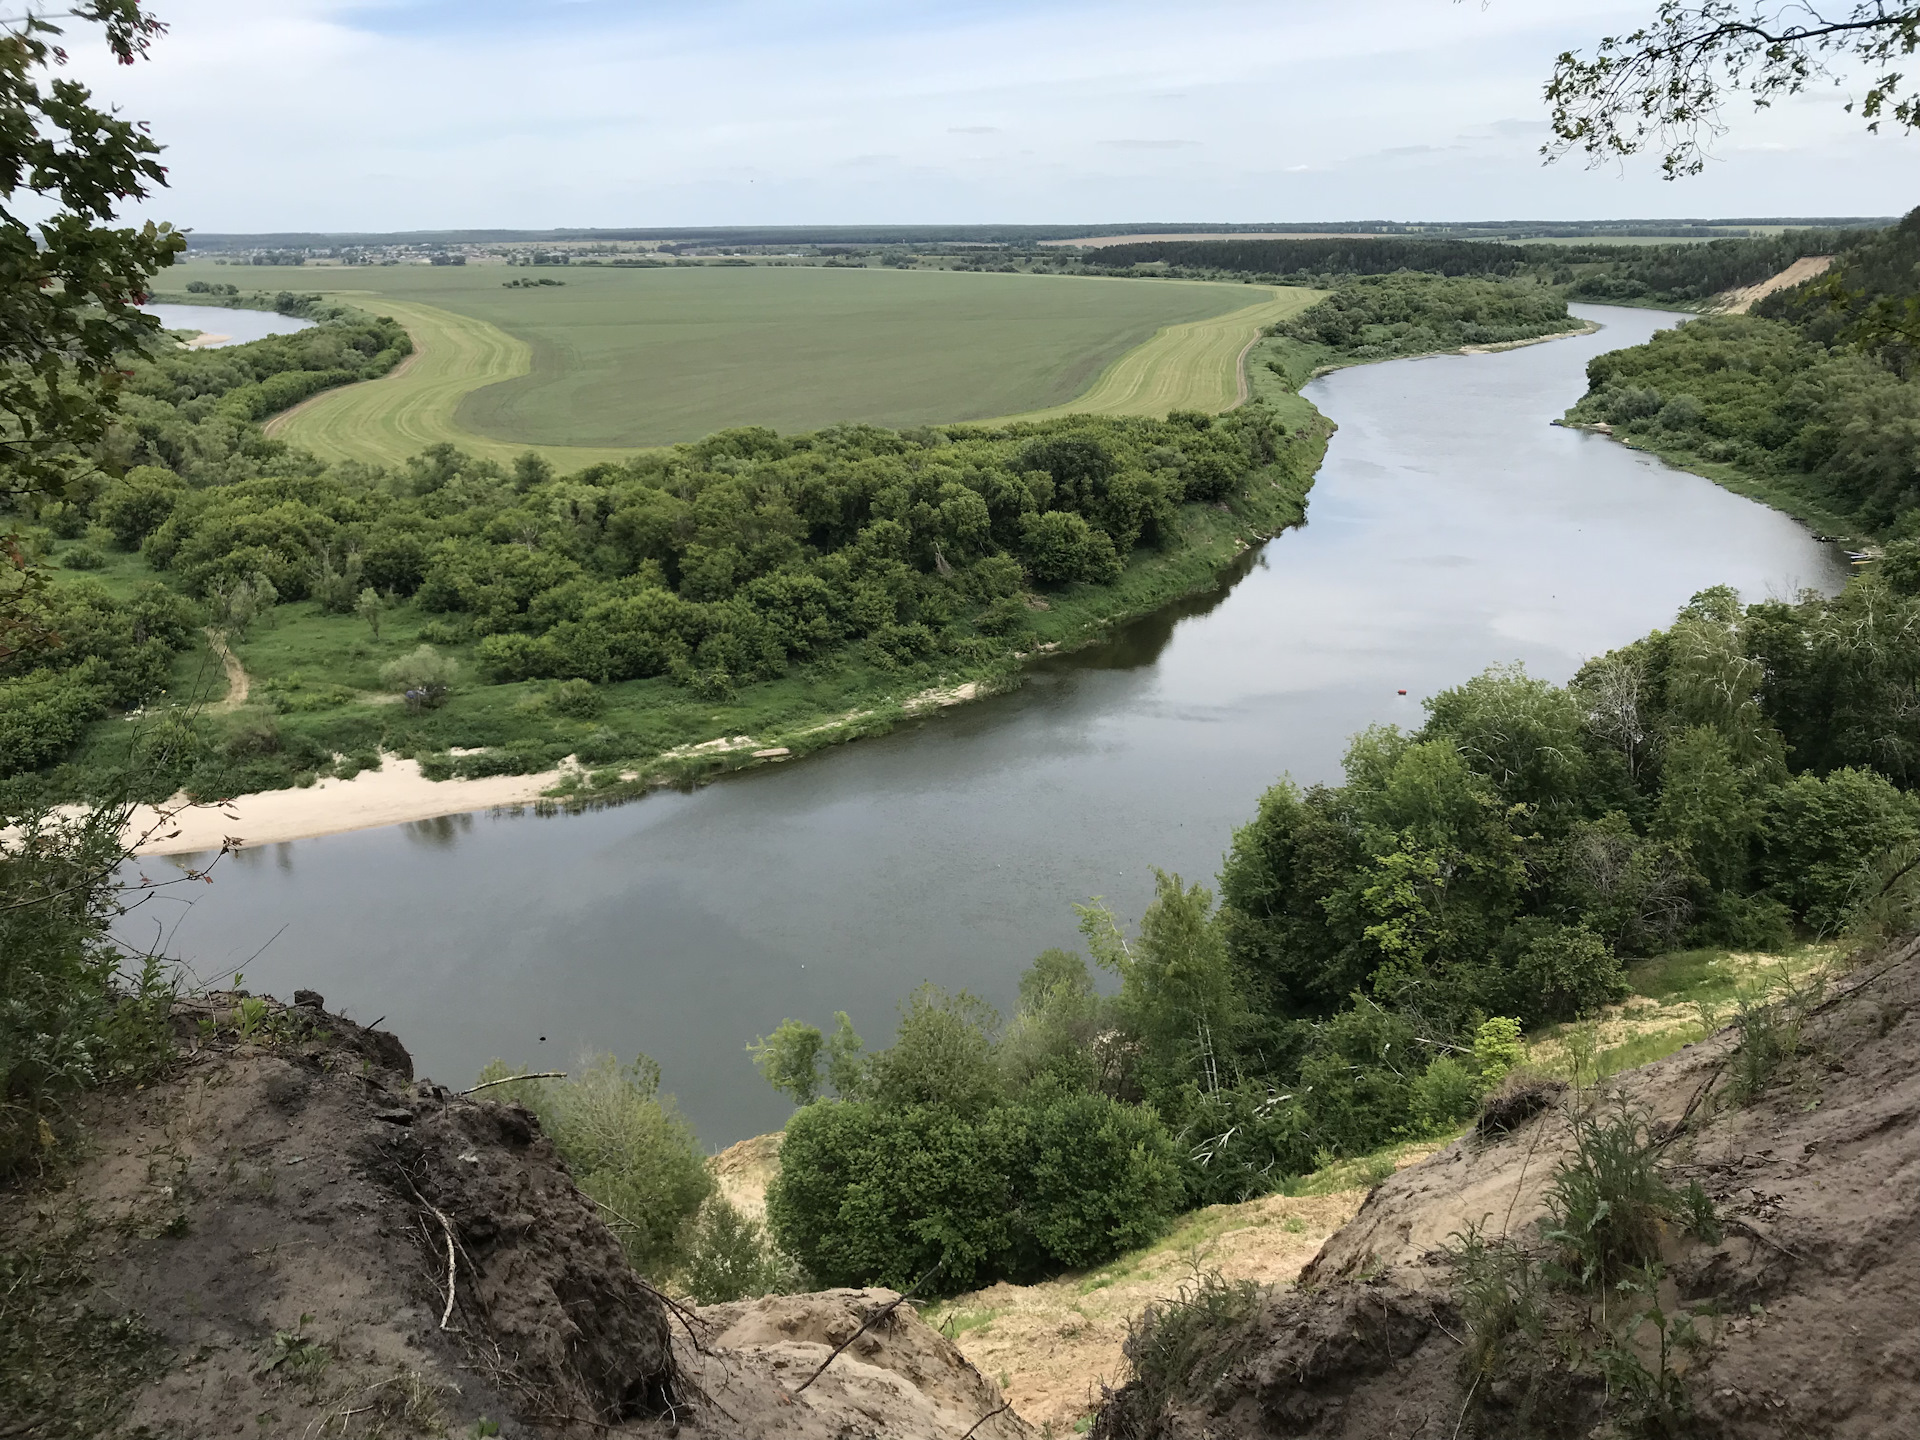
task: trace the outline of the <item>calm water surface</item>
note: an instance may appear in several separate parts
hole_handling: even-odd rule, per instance
[[[157,316],[164,328],[176,330],[192,330],[223,335],[230,338],[201,348],[221,348],[226,345],[246,343],[273,335],[288,334],[313,327],[315,321],[263,311],[194,305],[154,304],[141,307],[145,312]]]
[[[1072,904],[1098,894],[1137,919],[1157,865],[1206,880],[1263,789],[1284,772],[1303,782],[1336,779],[1347,736],[1372,722],[1420,723],[1420,697],[1509,660],[1561,681],[1585,658],[1660,626],[1698,589],[1727,582],[1751,598],[1840,585],[1844,562],[1785,517],[1609,441],[1547,425],[1582,393],[1588,358],[1642,340],[1678,316],[1579,306],[1602,332],[1492,356],[1435,358],[1348,369],[1313,383],[1308,398],[1339,423],[1303,527],[1244,557],[1217,592],[1127,628],[1110,643],[1036,668],[1022,690],[783,767],[582,817],[474,816],[253,849],[227,862],[190,910],[164,915],[173,948],[203,975],[242,965],[251,988],[285,995],[305,984],[362,1021],[384,1016],[435,1078],[466,1083],[489,1058],[561,1069],[586,1047],[652,1054],[710,1147],[778,1126],[787,1108],[754,1073],[741,1047],[791,1014],[825,1024],[843,1007],[872,1044],[886,1041],[898,1001],[925,978],[1008,1005],[1021,967],[1042,948],[1076,943]]]

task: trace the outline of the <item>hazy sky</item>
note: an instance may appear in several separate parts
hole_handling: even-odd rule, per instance
[[[836,0],[154,0],[173,32],[133,71],[85,60],[77,68],[167,144],[174,188],[153,213],[205,231],[238,231],[866,222],[1430,219],[1895,214],[1920,201],[1920,139],[1865,135],[1831,91],[1756,116],[1742,105],[1704,178],[1666,184],[1651,160],[1597,172],[1565,160],[1543,171],[1536,152],[1547,133],[1540,89],[1556,54],[1645,17],[1656,0],[1155,0],[990,0],[929,4]]]

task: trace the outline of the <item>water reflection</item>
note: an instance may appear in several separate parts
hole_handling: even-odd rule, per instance
[[[1171,642],[1181,623],[1210,614],[1227,601],[1235,586],[1255,569],[1267,566],[1265,546],[1244,550],[1224,568],[1212,586],[1174,602],[1156,612],[1115,627],[1111,637],[1104,642],[1040,662],[1039,670],[1062,668],[1081,670],[1130,670],[1152,665]]]
[[[450,849],[464,836],[471,832],[475,818],[472,814],[461,814],[405,823],[400,828],[408,840],[419,846],[440,849]]]
[[[1009,1004],[1021,966],[1046,946],[1077,944],[1072,903],[1100,894],[1134,917],[1150,895],[1152,865],[1206,878],[1263,789],[1284,772],[1303,782],[1335,779],[1348,736],[1372,722],[1421,723],[1420,698],[1494,664],[1522,660],[1537,674],[1562,681],[1588,656],[1666,623],[1694,591],[1724,581],[1752,595],[1840,583],[1837,559],[1786,518],[1609,441],[1548,426],[1581,390],[1592,355],[1641,340],[1673,316],[1582,309],[1606,317],[1606,333],[1501,355],[1407,362],[1342,371],[1314,383],[1308,395],[1341,426],[1310,500],[1312,523],[1242,556],[1213,590],[1117,632],[1109,643],[1036,666],[1024,688],[792,764],[618,809],[553,819],[481,816],[298,842],[298,873],[253,861],[224,870],[178,927],[176,942],[206,974],[243,962],[251,984],[283,995],[305,984],[364,1019],[385,1013],[430,1075],[466,1081],[493,1055],[521,1064],[593,1048],[652,1054],[711,1146],[779,1125],[786,1107],[754,1073],[741,1047],[791,1014],[823,1022],[844,1007],[871,1043],[885,1043],[897,1002],[927,977]]]

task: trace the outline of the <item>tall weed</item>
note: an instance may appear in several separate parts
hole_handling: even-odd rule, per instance
[[[1134,1440],[1157,1432],[1157,1420],[1169,1403],[1212,1385],[1244,1355],[1254,1342],[1252,1321],[1266,1292],[1253,1281],[1227,1281],[1216,1270],[1198,1274],[1170,1302],[1148,1307],[1131,1326],[1123,1350],[1132,1372],[1132,1385],[1103,1408],[1094,1434],[1108,1440]]]
[[[1658,1169],[1659,1148],[1647,1112],[1621,1098],[1609,1106],[1576,1111],[1572,1118],[1575,1150],[1555,1171],[1547,1189],[1543,1236],[1555,1248],[1560,1277],[1578,1288],[1602,1290],[1658,1262],[1664,1228],[1675,1222],[1695,1226],[1711,1222],[1703,1191],[1677,1192]]]

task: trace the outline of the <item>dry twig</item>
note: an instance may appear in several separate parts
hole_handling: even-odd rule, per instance
[[[416,1186],[409,1180],[409,1186],[416,1198],[440,1223],[444,1231],[447,1244],[447,1297],[439,1328],[444,1332],[449,1329],[456,1296],[456,1256],[454,1231],[450,1220],[445,1214],[425,1199]]]
[[[460,1096],[469,1096],[490,1087],[523,1080],[534,1079],[567,1078],[567,1072],[549,1071],[551,1072],[531,1072],[524,1074],[509,1076],[483,1082],[467,1090],[456,1092]]]
[[[968,1440],[989,1420],[1011,1408],[1012,1401],[1008,1400],[995,1409],[982,1416],[961,1436],[959,1440]]]
[[[871,1327],[889,1315],[936,1275],[944,1266],[944,1256],[911,1287],[871,1316],[845,1341],[835,1348],[817,1370],[792,1393],[798,1394],[804,1391],[830,1366],[834,1359]]]

